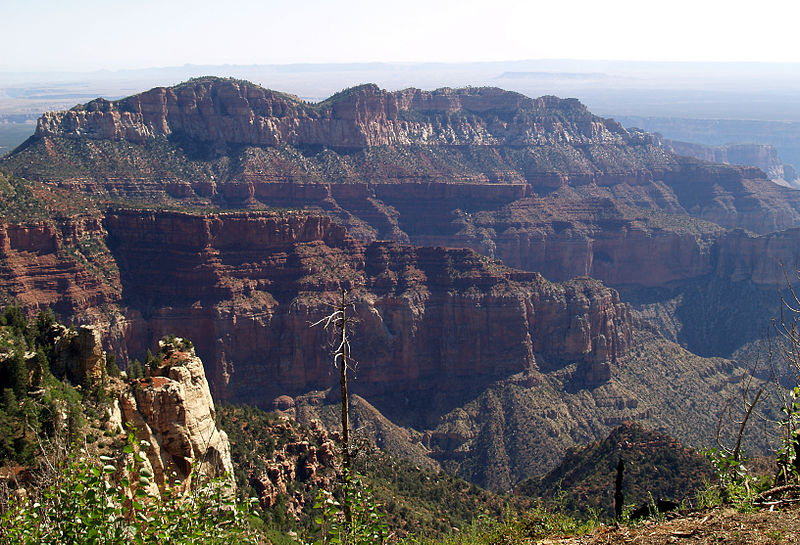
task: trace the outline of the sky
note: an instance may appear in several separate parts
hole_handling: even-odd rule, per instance
[[[796,0],[725,1],[709,0],[672,0],[661,2],[642,0],[406,0],[393,2],[356,0],[214,0],[3,0],[0,10],[0,71],[113,70],[198,64],[268,64],[352,62],[458,62],[539,59],[600,59],[615,60],[800,62],[800,3]]]

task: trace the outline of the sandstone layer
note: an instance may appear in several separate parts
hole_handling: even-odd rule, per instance
[[[190,475],[197,474],[213,477],[227,475],[233,485],[233,470],[227,434],[216,427],[214,404],[204,370],[203,363],[194,353],[193,349],[180,338],[171,343],[162,344],[162,359],[148,369],[148,376],[137,381],[132,387],[121,394],[119,400],[123,421],[133,426],[139,439],[149,443],[146,453],[155,476],[155,482],[162,488],[167,481],[172,482],[173,471],[186,488],[191,485]]]
[[[326,217],[295,214],[221,214],[147,213],[117,210],[106,217],[111,252],[119,258],[123,295],[129,310],[129,348],[170,332],[196,339],[197,350],[209,364],[215,391],[221,398],[266,405],[275,397],[329,387],[336,379],[328,350],[328,332],[309,325],[325,315],[344,289],[348,289],[358,315],[358,324],[353,334],[353,350],[358,360],[356,391],[378,395],[394,392],[461,388],[458,382],[473,382],[525,371],[556,368],[572,362],[580,363],[575,379],[595,384],[607,379],[610,367],[625,350],[632,330],[628,313],[615,292],[590,279],[578,279],[562,285],[550,283],[537,274],[512,270],[468,250],[418,248],[381,241],[365,245],[350,238],[340,226]]]
[[[15,300],[27,308],[41,309],[50,308],[63,315],[82,315],[85,311],[95,309],[118,299],[119,281],[116,265],[104,245],[105,233],[98,218],[78,217],[59,221],[46,220],[22,223],[0,220],[0,282],[3,286],[3,296],[8,300]]]

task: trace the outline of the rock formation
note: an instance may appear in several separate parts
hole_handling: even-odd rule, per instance
[[[593,200],[610,199],[621,206],[691,216],[732,228],[742,227],[761,234],[800,226],[800,194],[770,182],[759,168],[713,164],[667,152],[656,135],[626,130],[614,121],[594,116],[576,100],[551,97],[531,98],[494,88],[384,91],[371,84],[349,89],[317,104],[236,80],[201,78],[168,88],[158,88],[113,102],[98,99],[65,112],[47,113],[40,119],[36,135],[2,164],[20,176],[92,193],[198,206],[219,205],[236,208],[293,207],[321,210],[345,224],[352,235],[363,240],[388,239],[422,245],[437,243],[460,247],[465,241],[456,221],[476,212],[501,212],[509,206],[529,207],[527,199],[544,198],[559,208]],[[469,246],[490,255],[503,222],[490,226]]]
[[[181,213],[146,213],[120,210],[106,217],[110,248],[119,259],[123,291],[131,316],[130,345],[172,332],[197,340],[198,351],[209,364],[216,396],[267,406],[281,394],[296,395],[313,388],[325,389],[335,381],[328,358],[326,332],[308,326],[324,315],[341,288],[350,289],[360,321],[352,344],[360,362],[356,389],[373,394],[434,389],[456,377],[464,381],[495,377],[540,367],[554,368],[576,361],[587,368],[581,377],[590,382],[603,380],[608,368],[626,349],[631,329],[628,312],[615,292],[590,279],[575,280],[562,286],[545,281],[540,275],[512,270],[470,251],[414,247],[384,242],[361,245],[327,217],[300,214],[248,213],[196,215]]]
[[[0,280],[5,296],[16,300],[25,307],[43,309],[48,307],[65,316],[80,315],[117,300],[119,283],[115,265],[103,244],[105,234],[98,218],[79,217],[59,221],[12,222],[7,220],[0,222]]]
[[[358,319],[351,350],[358,363],[352,389],[392,421],[426,431],[408,434],[444,464],[455,464],[463,476],[505,490],[529,472],[554,463],[554,449],[595,438],[623,418],[651,419],[656,425],[685,426],[690,414],[680,401],[689,390],[707,417],[717,400],[696,395],[699,387],[729,388],[726,363],[690,361],[675,374],[653,377],[651,361],[670,371],[683,354],[653,338],[631,351],[635,330],[631,310],[604,281],[628,290],[657,290],[668,299],[692,294],[680,287],[742,282],[756,289],[771,284],[778,269],[763,254],[794,264],[800,252],[800,195],[768,181],[757,168],[713,164],[667,152],[652,136],[592,115],[576,100],[534,99],[494,89],[385,92],[371,85],[350,89],[316,105],[243,82],[206,78],[112,102],[101,100],[41,118],[36,135],[1,163],[6,170],[35,179],[38,192],[0,223],[0,292],[32,309],[48,305],[108,332],[121,362],[140,355],[158,339],[172,333],[195,340],[216,397],[266,407],[290,407],[305,395],[334,402],[326,392],[336,381],[324,330],[310,327],[346,289]],[[119,404],[152,445],[148,456],[159,479],[173,469],[185,478],[192,462],[208,454],[212,466],[225,467],[225,436],[216,429],[202,365],[190,350],[173,349]],[[298,472],[313,469],[288,461],[254,477],[265,503]],[[60,191],[62,195],[90,194],[116,201],[64,211],[66,198],[41,218],[28,212]],[[709,433],[714,423],[684,429],[682,439]],[[721,313],[697,296],[702,313]],[[645,298],[642,306],[679,305]],[[135,208],[119,204],[131,196],[139,202]],[[161,209],[142,209],[143,200]]]
[[[318,104],[308,104],[294,96],[265,89],[247,82],[214,78],[199,78],[171,88],[158,88],[114,102],[98,99],[65,112],[44,114],[37,124],[36,137],[56,136],[97,139],[126,140],[140,144],[155,137],[177,135],[204,142],[261,146],[323,146],[342,149],[412,144],[475,145],[564,143],[579,144],[620,141],[628,135],[617,123],[592,116],[577,100],[546,97],[534,99],[496,88],[442,89],[432,92],[416,89],[388,92],[370,84],[346,90]]]
[[[106,355],[103,349],[100,331],[95,326],[81,325],[77,331],[69,329],[58,323],[50,333],[54,341],[54,349],[51,360],[51,367],[55,370],[62,371],[73,384],[98,384],[106,377]]]
[[[784,164],[774,146],[766,144],[744,143],[710,146],[667,139],[663,139],[662,144],[664,148],[677,154],[693,157],[712,162],[756,167],[763,171],[770,179],[783,180],[791,182],[797,178],[793,166]]]
[[[216,427],[214,404],[206,378],[202,361],[194,354],[193,348],[182,339],[161,343],[160,357],[147,370],[147,377],[137,381],[119,397],[122,419],[136,430],[137,438],[148,441],[147,457],[153,469],[156,483],[161,486],[175,474],[188,487],[191,483],[189,476],[193,473],[209,476],[228,475],[233,486],[230,446],[227,434]]]

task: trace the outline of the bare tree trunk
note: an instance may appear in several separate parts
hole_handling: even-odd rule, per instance
[[[348,528],[352,522],[352,514],[350,502],[351,470],[351,464],[349,434],[349,408],[348,401],[347,368],[349,357],[349,341],[347,336],[346,295],[346,290],[342,290],[342,294],[340,310],[340,353],[341,357],[340,366],[341,410],[343,469],[344,481],[343,485],[344,493],[343,508],[346,522]]]

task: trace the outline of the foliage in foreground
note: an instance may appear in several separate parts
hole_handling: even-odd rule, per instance
[[[146,459],[143,449],[148,445],[136,443],[131,435],[124,451],[128,460],[120,473],[112,458],[104,457],[98,462],[92,460],[84,449],[76,449],[41,475],[42,484],[31,497],[12,495],[3,499],[0,520],[0,544],[120,544],[125,543],[148,544],[224,544],[253,543],[246,529],[247,505],[237,505],[223,479],[195,483],[190,493],[182,493],[177,485],[166,487],[161,494],[150,492],[153,474],[142,464]]]
[[[347,494],[340,503],[331,492],[324,490],[320,491],[313,506],[317,513],[314,519],[316,527],[316,533],[319,537],[313,540],[312,545],[369,545],[386,543],[390,536],[387,527],[382,521],[383,515],[380,511],[381,506],[374,501],[371,491],[363,485],[360,479],[348,479],[348,486],[343,487],[343,493]],[[350,521],[345,521],[344,505],[350,505]]]
[[[601,523],[596,512],[590,512],[588,518],[581,520],[567,515],[559,511],[537,506],[519,515],[507,513],[503,518],[480,517],[468,526],[443,538],[431,539],[420,537],[408,538],[402,545],[486,545],[524,543],[554,535],[581,535],[596,529]]]

